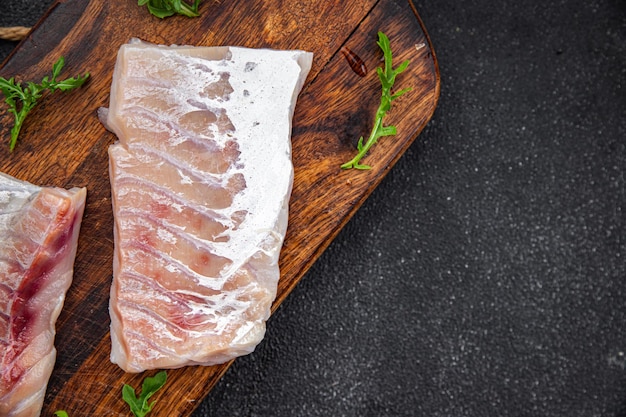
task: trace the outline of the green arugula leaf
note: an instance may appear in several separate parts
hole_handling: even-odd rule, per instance
[[[0,90],[5,98],[5,102],[9,107],[8,111],[14,115],[15,120],[11,131],[10,150],[13,151],[18,139],[19,133],[26,117],[35,106],[46,90],[52,93],[57,90],[68,91],[83,85],[89,76],[89,72],[84,75],[59,81],[56,80],[64,65],[64,58],[61,56],[53,66],[51,79],[46,75],[39,84],[32,82],[26,82],[26,87],[23,87],[21,83],[16,83],[14,77],[7,79],[0,77]]]
[[[378,32],[379,39],[377,43],[383,52],[384,58],[384,68],[378,67],[377,72],[382,88],[381,101],[375,115],[374,125],[368,138],[365,144],[363,136],[359,140],[357,146],[358,153],[349,161],[341,165],[341,169],[348,169],[353,168],[363,170],[371,169],[370,165],[361,164],[360,161],[377,141],[380,137],[396,135],[397,131],[395,126],[383,126],[383,119],[387,112],[391,110],[391,102],[412,89],[410,88],[405,88],[391,95],[391,90],[394,84],[397,75],[406,70],[409,64],[408,60],[403,61],[396,69],[393,69],[392,62],[392,53],[389,38],[382,32]]]
[[[155,402],[148,403],[148,399],[160,389],[166,382],[167,376],[166,371],[161,371],[152,377],[145,378],[143,382],[141,392],[139,397],[136,396],[135,389],[128,384],[124,384],[122,391],[122,396],[124,400],[129,406],[132,413],[137,417],[143,417],[151,411]]]
[[[54,412],[54,415],[58,417],[69,417],[67,412],[63,410],[59,410]]]
[[[177,14],[189,17],[195,17],[199,16],[198,8],[201,0],[193,0],[193,4],[190,4],[183,0],[138,0],[138,5],[142,6],[146,5],[150,13],[155,16],[162,19]]]

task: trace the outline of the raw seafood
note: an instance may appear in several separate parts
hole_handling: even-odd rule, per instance
[[[119,140],[109,148],[114,224],[115,249],[110,304],[112,349],[111,360],[127,372],[139,372],[148,369],[217,364],[251,352],[263,337],[279,278],[278,259],[287,225],[288,205],[293,179],[291,156],[291,122],[296,100],[311,66],[312,54],[307,52],[225,47],[158,46],[134,40],[120,48],[113,76],[109,109],[101,109],[100,117],[106,127],[117,135]]]
[[[56,352],[54,345],[55,323],[63,305],[66,292],[71,284],[79,231],[85,203],[86,191],[83,187],[69,190],[49,187],[42,188],[0,173],[0,406],[0,417],[24,417],[39,416],[42,407],[47,383],[54,367]]]

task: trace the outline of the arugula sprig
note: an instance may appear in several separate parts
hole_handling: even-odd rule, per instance
[[[122,390],[122,396],[124,400],[129,406],[132,413],[137,417],[143,417],[151,411],[155,402],[148,403],[148,399],[162,387],[165,385],[167,377],[166,371],[161,371],[152,377],[145,378],[143,382],[141,392],[139,397],[136,396],[135,389],[131,386],[125,383]]]
[[[378,66],[377,71],[382,87],[381,101],[375,115],[375,119],[373,127],[367,141],[363,144],[364,138],[362,137],[358,140],[357,149],[358,153],[349,161],[341,165],[341,169],[348,169],[353,168],[363,170],[371,169],[370,165],[361,164],[360,161],[377,141],[381,137],[394,135],[398,132],[395,126],[383,126],[383,119],[386,114],[391,108],[391,102],[405,93],[411,90],[411,88],[406,88],[393,94],[391,91],[394,84],[396,76],[405,70],[409,66],[409,61],[405,60],[394,70],[392,66],[392,53],[389,39],[384,33],[379,31],[378,34],[379,39],[377,43],[382,50],[384,55],[384,69]]]
[[[66,411],[62,410],[58,410],[54,412],[54,415],[58,417],[69,417],[68,413]]]
[[[138,5],[141,6],[146,5],[151,14],[161,19],[177,14],[183,15],[189,17],[195,17],[199,16],[198,8],[201,0],[194,0],[192,5],[188,3],[184,0],[138,0]]]
[[[28,81],[25,88],[21,83],[15,81],[14,76],[7,80],[0,76],[0,90],[5,97],[5,101],[9,107],[9,112],[13,114],[15,119],[14,125],[11,130],[10,150],[13,151],[18,139],[19,133],[26,117],[35,106],[46,90],[52,93],[57,90],[68,91],[83,85],[89,76],[89,72],[84,74],[85,75],[58,81],[57,79],[65,63],[64,58],[61,56],[53,66],[51,77],[45,76],[39,84]]]

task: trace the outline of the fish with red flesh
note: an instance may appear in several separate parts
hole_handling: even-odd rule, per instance
[[[46,388],[55,363],[56,351],[54,345],[55,323],[62,308],[67,290],[71,284],[80,228],[85,204],[86,192],[84,188],[63,189],[54,187],[39,187],[0,173],[0,387],[0,417],[30,417],[40,415]]]

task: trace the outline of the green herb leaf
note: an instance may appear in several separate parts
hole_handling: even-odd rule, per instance
[[[195,17],[199,16],[198,8],[201,0],[193,0],[193,4],[189,4],[186,0],[138,0],[138,5],[142,6],[146,5],[150,13],[155,16],[162,19],[177,14],[189,17]]]
[[[35,106],[45,91],[53,92],[57,90],[68,91],[83,85],[89,76],[89,73],[74,78],[70,78],[60,81],[55,81],[64,66],[64,58],[61,56],[53,66],[52,73],[52,77],[45,76],[39,85],[33,82],[26,82],[26,87],[23,87],[21,83],[16,83],[13,77],[8,80],[0,76],[0,90],[5,98],[5,102],[9,107],[8,111],[14,115],[15,120],[11,132],[10,149],[12,152],[16,144],[22,126],[27,115]]]
[[[58,417],[69,417],[67,412],[63,410],[59,410],[55,412],[54,411],[54,415]]]
[[[53,65],[52,76],[52,80],[53,82],[60,73],[65,64],[65,60],[63,56],[60,56],[56,63]],[[47,76],[45,79],[47,80]]]
[[[384,68],[377,68],[377,73],[381,83],[382,91],[380,104],[375,115],[374,125],[367,140],[364,144],[362,136],[358,142],[357,147],[358,153],[349,161],[341,165],[341,169],[348,169],[353,168],[363,170],[371,169],[370,165],[361,164],[360,161],[381,136],[391,136],[397,133],[395,126],[383,126],[383,119],[387,112],[391,110],[391,102],[412,89],[406,88],[393,94],[390,92],[393,86],[397,75],[406,70],[409,64],[408,60],[403,61],[396,69],[393,69],[392,62],[392,53],[388,37],[382,32],[378,32],[379,39],[377,43],[383,52],[384,58]]]
[[[125,384],[122,389],[122,396],[124,400],[129,406],[132,413],[137,417],[143,417],[151,411],[154,405],[154,400],[152,403],[148,403],[148,399],[162,387],[165,385],[167,377],[166,371],[160,371],[154,376],[145,378],[143,382],[141,392],[139,397],[136,396],[135,389],[129,385]]]

